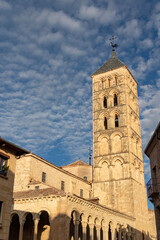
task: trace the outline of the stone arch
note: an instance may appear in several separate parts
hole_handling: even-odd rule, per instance
[[[99,143],[99,155],[107,155],[109,152],[109,138],[106,136],[108,135],[104,136],[98,139],[100,140],[98,141]]]
[[[101,130],[105,129],[104,120],[106,117],[107,121],[108,122],[109,122],[108,119],[109,121],[109,116],[107,112],[104,112],[100,114],[99,117],[99,121],[98,119],[99,125],[98,123],[98,128]]]
[[[43,239],[47,239],[49,238],[50,230],[50,220],[48,212],[46,210],[42,210],[39,215],[38,231],[37,240]]]
[[[109,93],[110,96],[114,96],[114,94],[115,94],[119,95],[120,93],[121,92],[117,89],[112,89]]]
[[[73,220],[78,220],[79,222],[80,216],[80,215],[78,211],[76,210],[78,209],[73,208],[71,212],[71,217],[73,217]]]
[[[114,159],[114,166],[112,170],[112,177],[115,179],[121,179],[123,176],[123,165],[122,161],[118,158],[117,157],[115,161]]]
[[[135,134],[132,134],[131,138],[132,150],[133,154],[135,154],[136,156],[137,150],[137,142]]]
[[[112,118],[117,114],[119,117],[122,113],[123,112],[119,109],[114,109],[110,111],[109,116],[109,117],[113,117]]]
[[[33,214],[31,212],[27,212],[22,216],[25,216],[25,221],[23,229],[23,240],[33,240],[34,236],[34,227]]]
[[[74,235],[75,233],[74,230],[75,232],[74,225],[75,221],[78,220],[79,221],[80,220],[80,216],[77,210],[78,209],[73,208],[70,214],[70,218],[69,233],[69,238],[70,240],[74,239]]]
[[[121,132],[118,131],[114,132],[111,136],[111,140],[112,152],[114,153],[118,153],[122,151],[122,138],[123,134]]]
[[[17,212],[13,212],[11,215],[11,221],[9,231],[9,240],[15,240],[19,239],[20,222],[20,220],[19,216]]]
[[[41,208],[37,211],[40,217],[40,214],[44,211],[46,211],[48,214],[50,219],[51,217],[51,212],[48,208],[44,207],[42,208]]]
[[[124,163],[124,158],[123,158],[120,156],[115,156],[112,160],[112,165],[116,165],[115,164],[118,159],[123,166]]]
[[[101,161],[100,176],[100,180],[103,181],[109,180],[109,169],[108,162],[104,160],[103,162]]]
[[[89,240],[90,240],[90,229],[89,225],[93,225],[93,218],[90,214],[87,218],[87,222],[86,233],[86,239]]]
[[[113,229],[113,223],[111,219],[108,224],[108,240],[112,240],[112,234],[114,234]]]

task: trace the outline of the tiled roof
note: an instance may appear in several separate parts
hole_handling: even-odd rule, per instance
[[[116,56],[115,52],[113,52],[112,55],[112,57],[108,60],[96,71],[91,75],[96,75],[101,73],[105,73],[105,72],[119,68],[125,66],[125,64],[119,60]]]
[[[78,159],[78,160],[74,162],[64,166],[61,167],[64,168],[62,167],[73,166],[81,166],[79,165],[84,166],[91,166],[85,162],[81,161],[83,160]]]
[[[62,196],[65,195],[65,192],[61,190],[57,189],[53,187],[51,188],[39,189],[35,190],[23,191],[18,192],[14,192],[13,197],[14,198],[28,198],[39,197],[51,195],[56,195],[60,196],[58,195]]]

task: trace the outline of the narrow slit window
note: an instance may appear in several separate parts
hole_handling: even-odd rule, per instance
[[[45,184],[46,180],[46,173],[44,172],[42,172],[42,182],[44,182]]]
[[[83,189],[80,189],[80,197],[84,198],[83,197]]]
[[[4,202],[0,201],[0,228],[2,224],[2,207],[3,203]]]
[[[103,102],[104,108],[107,108],[107,98],[105,96]]]
[[[115,127],[119,127],[119,123],[118,116],[116,113],[115,118]]]
[[[105,116],[104,121],[104,126],[106,130],[108,128],[107,123],[107,118]]]
[[[110,79],[108,79],[108,87],[110,87]]]
[[[114,106],[118,105],[118,101],[117,96],[118,95],[114,94]]]
[[[115,77],[115,84],[117,85],[118,84],[117,77],[116,75]]]
[[[61,190],[64,191],[65,189],[65,182],[63,181],[61,181]]]
[[[0,175],[6,176],[7,174],[8,169],[9,167],[7,165],[8,158],[5,157],[0,155]]]

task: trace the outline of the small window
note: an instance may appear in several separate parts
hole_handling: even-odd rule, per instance
[[[83,189],[80,189],[80,197],[84,198],[83,197]]]
[[[0,228],[2,225],[2,207],[3,203],[4,202],[0,201]]]
[[[107,98],[105,96],[103,102],[104,108],[107,108]]]
[[[108,80],[108,87],[110,87],[110,84],[111,80],[109,78]]]
[[[64,192],[65,188],[65,182],[63,181],[61,181],[61,190],[63,190]]]
[[[108,128],[107,123],[107,118],[105,116],[104,121],[104,126],[106,130]]]
[[[115,118],[115,127],[119,127],[119,123],[118,116],[116,113]]]
[[[115,74],[115,84],[117,85],[118,84],[117,77]]]
[[[87,181],[87,176],[84,176],[83,179]]]
[[[46,180],[46,173],[44,172],[42,172],[42,182],[44,182],[45,184]]]
[[[0,155],[0,175],[6,176],[7,174],[8,169],[9,167],[7,165],[8,158],[4,157],[5,156]]]
[[[118,105],[118,101],[117,96],[118,95],[114,94],[114,106]]]
[[[35,190],[39,190],[39,186],[35,186]]]

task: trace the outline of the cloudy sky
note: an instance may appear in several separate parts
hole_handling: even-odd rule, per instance
[[[80,158],[88,162],[88,148],[92,146],[92,84],[90,75],[102,65],[111,55],[111,49],[109,41],[112,35],[116,35],[118,44],[117,55],[129,68],[139,84],[138,88],[141,120],[143,150],[146,145],[153,131],[159,122],[160,110],[160,68],[160,1],[130,0],[125,1],[117,0],[83,0],[79,1],[71,0],[7,0],[0,0],[0,118],[0,135],[10,141],[37,154],[59,166],[67,164]],[[149,165],[146,156],[144,160],[146,180],[149,180]]]

